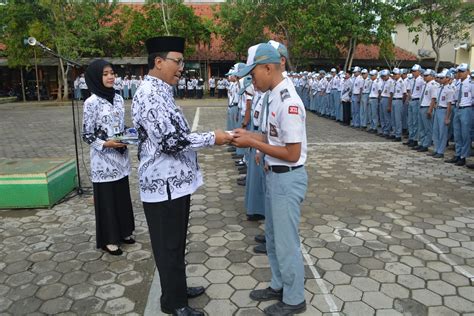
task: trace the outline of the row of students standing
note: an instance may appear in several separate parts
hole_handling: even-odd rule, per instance
[[[416,63],[410,70],[394,68],[391,72],[387,69],[381,71],[362,69],[356,66],[351,73],[337,72],[334,67],[328,75],[323,71],[316,73],[294,73],[290,75],[307,109],[321,116],[330,118],[357,129],[361,129],[400,143],[405,135],[407,139],[403,144],[419,152],[425,152],[435,158],[443,158],[449,140],[453,138],[456,145],[454,157],[445,161],[460,166],[466,165],[466,160],[470,155],[471,144],[474,134],[474,72],[469,73],[468,64],[461,64],[457,68],[445,69],[438,73],[430,69],[423,69]],[[469,168],[474,168],[474,165],[468,165]],[[433,146],[432,152],[428,149]]]

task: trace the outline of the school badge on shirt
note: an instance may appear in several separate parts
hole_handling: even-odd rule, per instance
[[[280,91],[281,100],[282,102],[291,97],[290,96],[290,95],[288,90],[286,89],[284,89]]]
[[[274,125],[270,123],[269,122],[270,128],[270,136],[277,137],[278,137],[278,133],[275,125]]]
[[[255,111],[254,116],[255,119],[258,119],[259,115],[259,111]]]

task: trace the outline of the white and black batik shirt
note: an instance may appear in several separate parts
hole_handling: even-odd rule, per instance
[[[84,102],[82,139],[90,145],[91,175],[91,181],[95,183],[116,181],[128,176],[130,172],[130,163],[127,148],[121,148],[117,149],[102,147],[107,139],[123,133],[125,127],[124,122],[124,103],[123,99],[120,95],[115,94],[113,105],[105,99],[93,94]]]
[[[158,78],[148,75],[135,94],[132,105],[132,119],[139,136],[138,157],[140,161],[138,170],[141,199],[144,202],[159,202],[177,198],[194,193],[199,186],[203,183],[197,160],[197,154],[194,150],[199,148],[212,146],[215,142],[215,136],[214,132],[200,133],[192,133],[181,109],[177,107],[174,100],[172,87]]]

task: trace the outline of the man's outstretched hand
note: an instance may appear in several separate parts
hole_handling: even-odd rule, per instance
[[[233,140],[233,137],[231,133],[225,132],[222,130],[218,129],[214,131],[215,135],[215,144],[218,145],[230,144]]]

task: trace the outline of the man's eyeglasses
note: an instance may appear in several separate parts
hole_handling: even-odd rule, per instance
[[[165,57],[165,59],[168,59],[173,61],[176,62],[179,67],[183,67],[185,64],[185,62],[183,58],[175,58]]]

